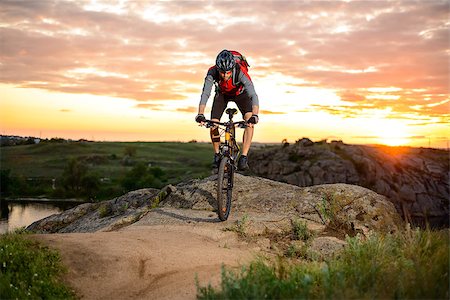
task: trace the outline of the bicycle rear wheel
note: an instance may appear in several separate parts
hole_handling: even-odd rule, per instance
[[[228,157],[223,157],[220,164],[218,171],[217,191],[218,215],[220,220],[223,221],[227,220],[230,213],[231,207],[232,196],[233,180],[233,167]]]

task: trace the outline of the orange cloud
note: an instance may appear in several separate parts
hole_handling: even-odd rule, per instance
[[[184,112],[193,113],[197,113],[198,109],[197,107],[186,107],[182,108],[178,108],[177,111]]]
[[[425,120],[431,116],[448,123],[448,48],[449,42],[448,1],[411,2],[407,1],[387,2],[383,1],[357,2],[320,1],[312,2],[295,1],[255,2],[238,5],[220,2],[210,3],[207,10],[203,2],[159,2],[131,1],[119,5],[109,1],[98,6],[82,1],[49,1],[1,1],[0,6],[2,48],[0,54],[0,82],[27,88],[37,88],[68,93],[85,93],[126,98],[143,101],[186,100],[187,94],[200,93],[206,71],[214,62],[215,55],[225,47],[242,51],[249,58],[251,76],[263,78],[273,71],[306,82],[298,85],[332,89],[343,101],[354,104],[328,107],[318,103],[304,110],[320,110],[350,118],[373,109],[390,109],[396,118],[412,116]],[[395,87],[394,91],[370,92],[374,88],[384,88]],[[158,109],[147,104],[136,107]],[[273,111],[263,111],[268,114],[278,113],[272,106]]]
[[[286,114],[286,112],[278,112],[267,110],[261,110],[260,113],[263,114],[277,115],[282,114]]]

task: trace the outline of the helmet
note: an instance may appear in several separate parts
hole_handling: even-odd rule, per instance
[[[229,71],[233,69],[236,63],[233,55],[230,51],[226,50],[222,50],[218,55],[216,59],[216,67],[221,71]]]

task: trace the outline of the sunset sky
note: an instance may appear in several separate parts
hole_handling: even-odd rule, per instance
[[[449,72],[450,1],[171,1],[15,1],[1,0],[0,5],[0,126],[1,134],[117,141],[208,141],[209,133],[194,122],[206,72],[222,49],[238,50],[247,57],[250,67],[249,72],[260,100],[260,122],[256,127],[254,141],[280,143],[285,137],[290,143],[305,136],[313,140],[341,140],[350,144],[375,144],[448,147],[450,117]],[[207,106],[212,104],[212,95]]]

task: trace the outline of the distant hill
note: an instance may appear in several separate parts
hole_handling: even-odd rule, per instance
[[[423,224],[427,222],[437,226],[449,226],[449,151],[436,149],[423,148],[353,145],[349,145],[339,141],[325,142],[313,142],[307,138],[303,138],[295,143],[256,149],[251,154],[250,169],[259,176],[303,187],[322,184],[337,183],[345,183],[359,185],[370,189],[389,198],[394,204],[401,215],[407,220],[412,220]]]
[[[0,135],[0,146],[5,147],[3,146],[8,146],[27,145],[38,144],[42,142],[61,143],[68,142],[72,142],[76,140],[58,138],[44,139],[36,137],[28,136],[27,137],[12,135]],[[87,140],[83,139],[80,139],[75,141],[79,142],[87,142]]]

